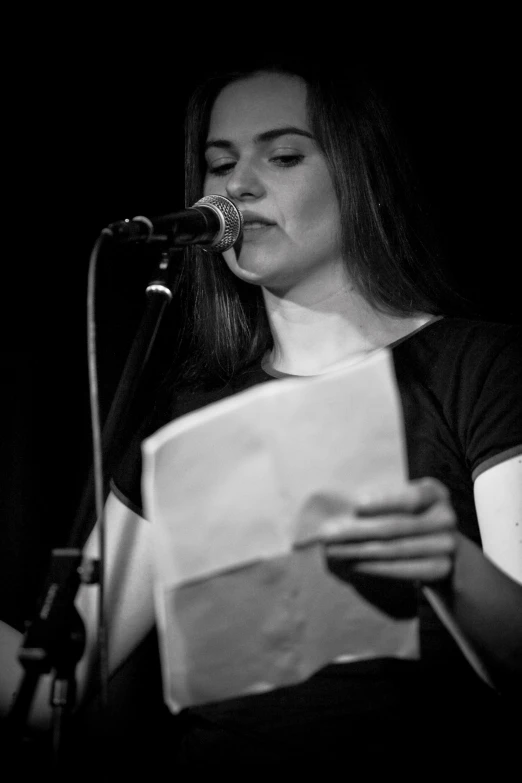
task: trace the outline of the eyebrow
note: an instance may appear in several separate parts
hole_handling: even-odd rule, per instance
[[[261,144],[269,142],[286,135],[297,135],[312,139],[315,137],[309,132],[295,126],[284,126],[284,127],[268,130],[259,134],[254,137],[254,144]],[[231,149],[234,145],[232,142],[225,139],[209,139],[205,145],[205,151],[211,147],[215,147],[225,149]]]

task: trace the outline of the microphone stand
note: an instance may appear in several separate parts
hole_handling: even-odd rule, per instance
[[[23,740],[24,730],[38,684],[42,675],[53,672],[53,682],[50,702],[52,706],[52,752],[55,765],[59,764],[67,721],[75,704],[76,688],[75,669],[85,650],[85,630],[83,622],[74,605],[76,595],[81,583],[91,584],[98,583],[101,565],[97,560],[83,563],[82,549],[95,525],[95,511],[93,469],[91,468],[67,546],[52,550],[48,575],[35,618],[26,625],[27,629],[18,657],[24,671],[20,685],[7,718],[6,729],[12,747]],[[182,248],[170,247],[162,251],[155,276],[146,289],[147,299],[144,313],[115,393],[102,435],[104,499],[108,496],[110,477],[121,449],[117,436],[123,429],[139,384],[149,358],[166,307],[173,298],[173,284],[170,270],[173,257],[182,252]]]

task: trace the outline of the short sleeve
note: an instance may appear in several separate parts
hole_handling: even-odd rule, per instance
[[[466,444],[466,456],[473,480],[484,471],[505,460],[522,453],[522,328],[513,325],[505,334],[494,341],[484,358],[484,366],[472,373],[476,381],[475,390],[468,386],[470,399]]]

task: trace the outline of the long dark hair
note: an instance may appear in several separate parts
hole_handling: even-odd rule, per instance
[[[327,160],[340,204],[343,256],[348,259],[350,276],[362,296],[379,311],[395,315],[410,315],[421,312],[444,314],[457,310],[452,289],[447,285],[431,241],[426,241],[428,224],[419,202],[414,174],[393,127],[389,109],[360,68],[352,68],[348,71],[323,70],[302,60],[280,58],[275,62],[254,62],[240,70],[211,75],[193,93],[186,113],[186,204],[191,205],[201,197],[205,173],[204,149],[212,106],[218,94],[227,84],[266,71],[300,76],[306,81],[309,119],[312,131]],[[225,382],[256,360],[273,344],[260,287],[245,283],[234,276],[220,256],[192,247],[187,251],[181,276],[185,311],[186,359],[180,375],[188,382]]]

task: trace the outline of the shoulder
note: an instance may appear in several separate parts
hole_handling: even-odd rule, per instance
[[[477,394],[483,393],[488,385],[499,384],[502,388],[520,391],[522,380],[522,325],[447,317],[431,323],[398,343],[392,349],[397,373],[405,377],[414,378],[443,398],[453,394],[459,395],[471,402]]]
[[[518,324],[504,323],[466,318],[457,318],[450,315],[433,321],[427,324],[398,342],[397,348],[410,345],[429,346],[436,346],[440,349],[447,344],[452,347],[461,345],[471,348],[475,347],[484,349],[499,341],[506,341],[520,340],[522,336],[522,326]]]
[[[460,386],[462,382],[480,384],[495,367],[500,374],[506,369],[511,377],[518,374],[522,379],[522,325],[499,323],[450,317],[446,317],[432,323],[393,346],[393,355],[396,366],[404,371],[409,370],[420,374],[430,386],[442,382],[446,386],[453,379],[458,378]]]
[[[493,355],[505,346],[511,346],[518,351],[522,346],[522,325],[457,318],[444,318],[433,325],[438,327],[438,334],[435,329],[431,336],[427,330],[426,338],[441,341],[445,347],[445,353],[457,349],[462,356],[471,354],[475,357]]]
[[[428,417],[436,420],[451,433],[474,478],[489,466],[520,453],[522,441],[522,326],[455,318],[444,318],[431,324],[397,345],[393,350],[395,368],[404,407],[413,410],[417,418],[422,414],[424,425]]]

